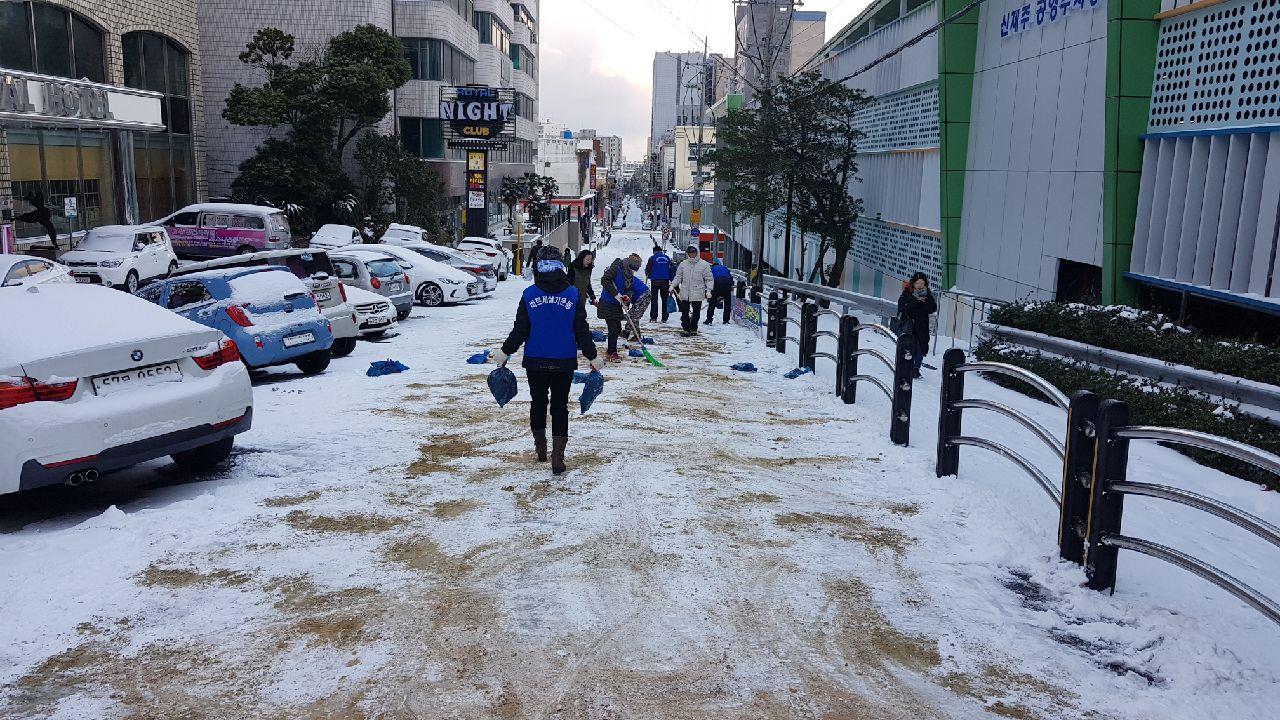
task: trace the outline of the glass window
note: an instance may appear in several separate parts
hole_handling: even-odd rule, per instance
[[[94,27],[79,16],[72,15],[72,33],[74,46],[75,64],[75,78],[85,78],[97,82],[106,82],[105,71],[105,61],[102,34]]]
[[[0,2],[0,66],[17,70],[35,71],[32,50],[30,22],[27,3]]]
[[[165,95],[161,102],[162,120],[166,127],[164,132],[140,134],[135,137],[135,161],[138,184],[137,191],[140,215],[144,220],[163,216],[189,203],[194,196],[193,150],[191,141],[192,123],[189,95],[187,51],[173,40],[152,32],[132,32],[122,36],[125,82],[126,86],[159,92]]]
[[[141,288],[137,291],[136,296],[143,299],[156,304],[160,303],[162,292],[165,286],[161,283],[152,283]]]
[[[178,309],[207,301],[212,299],[203,285],[197,282],[182,282],[171,284],[167,306],[170,309]]]
[[[73,77],[72,56],[68,24],[69,20],[67,11],[52,5],[37,2],[33,7],[37,57],[37,71],[44,74],[66,77]]]
[[[332,264],[338,277],[344,279],[354,279],[358,278],[358,273],[353,262],[340,259],[333,259]]]
[[[436,159],[445,157],[445,146],[443,134],[443,125],[442,120],[431,118],[400,117],[400,124],[402,145],[406,151],[418,157]]]
[[[169,226],[175,226],[194,227],[198,225],[199,212],[185,212],[174,215],[166,224]]]

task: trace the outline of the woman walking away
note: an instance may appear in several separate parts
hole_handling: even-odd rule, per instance
[[[606,322],[608,332],[606,358],[610,362],[620,361],[617,351],[617,341],[621,332],[624,318],[623,304],[631,304],[632,280],[636,271],[640,269],[642,262],[638,254],[634,253],[627,257],[617,259],[604,270],[601,281],[602,291],[597,304],[597,316]]]
[[[582,250],[569,266],[569,282],[579,289],[580,297],[594,306],[597,299],[591,280],[595,255],[591,250]]]
[[[592,339],[580,293],[570,282],[559,251],[547,246],[534,258],[534,284],[526,288],[518,305],[513,329],[499,350],[493,353],[494,360],[501,366],[524,344],[525,350],[522,364],[526,372],[532,398],[530,409],[530,425],[538,461],[545,462],[548,458],[546,432],[548,402],[550,406],[553,445],[551,451],[552,473],[557,476],[566,471],[564,455],[568,439],[568,401],[579,350],[587,358],[592,369],[598,371],[604,367]]]
[[[898,317],[906,322],[900,324],[912,333],[914,342],[913,364],[915,378],[921,378],[921,366],[929,346],[929,315],[937,312],[937,303],[929,288],[927,276],[921,272],[917,272],[904,285],[903,291],[898,301]]]
[[[713,277],[710,264],[701,258],[696,245],[689,245],[686,253],[688,257],[678,265],[671,289],[677,298],[682,315],[682,331],[685,336],[696,335],[703,301],[710,298],[713,285]]]

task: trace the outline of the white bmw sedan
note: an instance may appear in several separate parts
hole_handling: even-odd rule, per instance
[[[60,483],[76,485],[97,480],[106,473],[167,455],[183,468],[206,468],[228,458],[235,436],[251,428],[253,404],[249,377],[234,344],[219,331],[198,324],[137,297],[96,286],[69,284],[0,288],[0,452],[0,494]]]

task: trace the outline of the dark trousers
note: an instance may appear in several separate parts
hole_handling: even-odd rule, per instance
[[[930,337],[927,325],[924,330],[918,333],[913,332],[914,347],[913,362],[914,369],[918,371],[921,367],[928,351]]]
[[[732,285],[716,285],[713,288],[707,309],[706,318],[706,325],[712,322],[715,311],[720,303],[723,303],[723,323],[728,324],[732,308],[732,293],[733,289]]]
[[[678,301],[682,316],[681,321],[682,329],[687,332],[696,333],[703,301],[699,300],[690,301],[682,300]]]
[[[614,319],[606,319],[607,333],[607,353],[617,353],[618,338],[622,330],[622,320]]]
[[[670,295],[670,280],[651,280],[650,321],[656,321],[659,317],[659,312],[661,317],[662,322],[666,322],[669,317],[667,306],[667,302]]]
[[[568,401],[573,378],[573,372],[554,372],[526,370],[532,398],[530,409],[530,428],[534,434],[545,434],[547,421],[548,401],[549,395],[553,437],[568,437],[568,424],[569,420]]]

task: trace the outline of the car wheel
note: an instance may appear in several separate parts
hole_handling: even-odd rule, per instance
[[[330,355],[334,358],[340,358],[349,355],[356,348],[356,338],[347,338],[335,339],[330,349]]]
[[[233,448],[234,437],[227,437],[189,450],[173,454],[170,458],[183,470],[202,470],[210,468],[222,462],[228,458]]]
[[[331,355],[330,351],[318,351],[309,354],[298,360],[295,364],[302,373],[306,375],[314,375],[322,372],[329,366],[331,359]]]
[[[403,321],[409,317],[411,313],[411,309],[407,309],[403,311],[397,311],[397,321]]]
[[[508,275],[504,270],[498,277],[498,281],[503,281],[507,280]]]
[[[430,307],[435,307],[444,303],[444,295],[442,289],[434,283],[427,282],[420,286],[417,293],[419,302],[424,305]],[[399,319],[403,320],[405,318],[401,317]]]
[[[171,277],[179,268],[178,264],[176,260],[170,262],[168,270],[166,277]]]
[[[139,287],[139,277],[136,271],[130,270],[127,275],[124,284],[127,291],[132,294],[136,293]]]
[[[238,255],[252,254],[258,250],[252,246],[248,245],[244,245],[237,248],[236,253]]]

